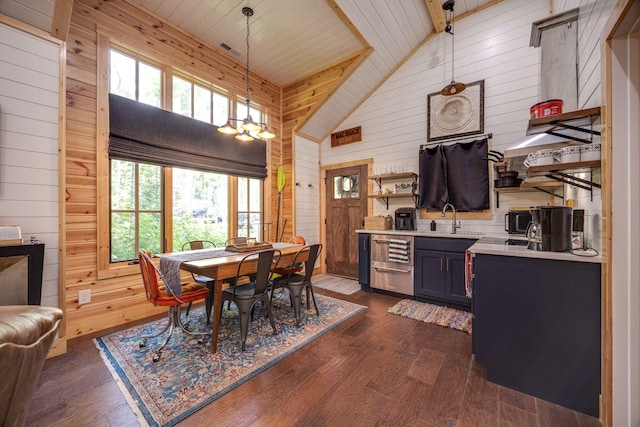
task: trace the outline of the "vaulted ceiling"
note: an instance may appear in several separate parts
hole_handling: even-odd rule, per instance
[[[347,76],[331,96],[308,117],[297,131],[303,135],[317,141],[324,139],[388,77],[434,34],[444,30],[446,23],[445,12],[442,7],[443,0],[149,0],[124,0],[149,11],[179,27],[196,38],[244,63],[246,59],[246,18],[241,11],[244,6],[252,7],[254,14],[250,19],[250,67],[253,71],[283,87],[358,54],[364,57],[357,69]],[[73,0],[0,0],[0,12],[40,28],[61,39],[65,39]],[[454,9],[456,21],[502,0],[456,0]]]

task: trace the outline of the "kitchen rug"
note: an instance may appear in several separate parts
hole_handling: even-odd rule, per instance
[[[389,313],[441,326],[459,330],[466,332],[472,334],[472,314],[464,311],[428,303],[424,303],[413,300],[404,299],[388,309]]]
[[[362,289],[358,280],[326,274],[314,274],[311,280],[314,288],[320,288],[343,294],[350,295]]]
[[[238,318],[235,310],[223,311],[217,353],[212,355],[210,334],[200,346],[195,338],[176,331],[163,351],[161,360],[155,364],[152,360],[153,352],[160,342],[159,338],[149,339],[145,348],[139,348],[140,337],[161,329],[167,323],[165,318],[98,338],[94,340],[104,360],[141,424],[153,426],[172,426],[279,361],[361,311],[367,307],[321,295],[315,295],[321,316],[316,315],[314,309],[307,310],[301,320],[299,329],[295,325],[295,319],[287,296],[273,301],[273,312],[279,333],[275,336],[267,318],[258,310],[254,319],[249,326],[245,353],[240,350],[240,335]],[[200,331],[211,331],[206,324],[204,308],[200,306],[192,310],[189,317],[193,330]]]

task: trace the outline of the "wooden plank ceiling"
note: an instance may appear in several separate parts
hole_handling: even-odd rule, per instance
[[[341,122],[377,88],[382,82],[435,32],[443,32],[446,22],[441,0],[227,0],[223,1],[201,0],[123,0],[148,10],[174,24],[201,41],[222,51],[242,62],[246,61],[246,19],[241,10],[246,5],[255,11],[250,20],[250,67],[253,71],[283,87],[291,84],[358,54],[367,55],[357,69],[345,78],[340,87],[301,124],[296,131],[313,140],[321,141],[338,128]],[[66,35],[65,19],[74,0],[1,0],[0,12],[24,21],[51,33],[55,37],[64,39]],[[456,0],[455,5],[455,17],[462,19],[475,11],[491,6],[501,0]]]

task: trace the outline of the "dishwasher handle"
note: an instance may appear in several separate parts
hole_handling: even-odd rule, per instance
[[[406,270],[393,268],[377,266],[373,266],[374,269],[382,271],[386,271],[404,273],[411,273],[411,269]]]

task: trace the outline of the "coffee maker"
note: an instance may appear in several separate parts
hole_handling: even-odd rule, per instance
[[[395,210],[395,230],[416,230],[416,210],[413,208],[400,208]]]
[[[527,229],[526,235],[529,242],[528,248],[534,250],[561,252],[569,251],[572,249],[571,238],[571,232],[573,227],[572,214],[572,208],[561,206],[537,206],[530,209],[532,217],[532,221]]]

